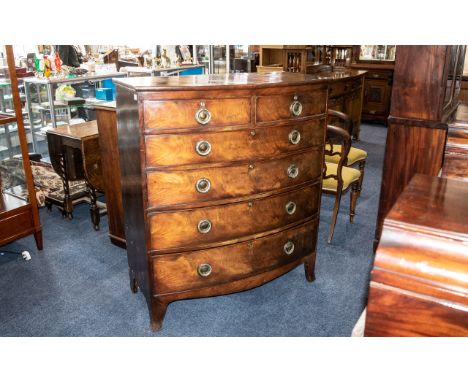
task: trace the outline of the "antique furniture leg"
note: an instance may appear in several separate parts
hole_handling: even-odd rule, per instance
[[[305,274],[307,281],[311,282],[315,281],[315,262],[316,258],[314,254],[313,256],[309,256],[305,261],[304,264]]]
[[[166,313],[169,302],[165,301],[162,300],[158,298],[154,298],[151,305],[151,327],[152,331],[157,331],[161,329],[162,328],[162,324]]]
[[[88,192],[90,199],[90,212],[91,220],[93,224],[93,226],[96,231],[99,230],[100,217],[99,208],[98,208],[96,203],[97,201],[96,190],[86,181]]]
[[[64,192],[63,209],[63,215],[67,217],[70,221],[73,217],[73,206],[71,198],[70,199],[69,185],[66,168],[66,161],[65,154],[61,152],[60,156],[61,174],[58,174],[61,176],[63,185]]]
[[[361,174],[359,182],[359,197],[361,192],[364,175],[365,166],[366,162],[366,160],[363,160],[359,162],[358,167],[359,165],[359,170],[361,173]]]
[[[133,270],[129,268],[129,272],[130,288],[133,294],[138,292],[138,284],[136,278],[135,278]]]
[[[353,223],[353,221],[355,214],[355,210],[357,199],[359,195],[359,182],[355,182],[354,184],[353,182],[350,198],[350,223]]]
[[[331,243],[333,236],[338,213],[339,212],[341,197],[342,191],[339,187],[338,189],[335,198],[335,200],[332,218],[329,234],[328,241],[329,245]]]
[[[35,237],[36,246],[38,250],[42,250],[43,249],[43,245],[42,230],[41,230],[34,232],[34,239]]]

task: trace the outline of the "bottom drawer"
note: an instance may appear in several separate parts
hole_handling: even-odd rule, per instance
[[[317,235],[318,221],[314,220],[297,227],[255,240],[204,250],[176,254],[156,256],[152,258],[153,278],[153,292],[157,295],[174,292],[178,292],[208,287],[240,279],[275,268],[302,257],[312,254],[315,250]]]

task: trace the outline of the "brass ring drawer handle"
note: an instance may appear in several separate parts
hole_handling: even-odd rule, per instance
[[[285,207],[286,212],[290,215],[293,215],[296,211],[296,203],[295,203],[291,201],[287,203]]]
[[[197,192],[202,193],[206,193],[210,190],[211,186],[209,179],[203,178],[199,179],[198,179],[196,183],[196,188]]]
[[[290,178],[296,178],[298,176],[299,172],[299,170],[297,166],[293,164],[289,166],[287,170],[287,173]]]
[[[198,231],[203,234],[205,234],[211,231],[212,225],[210,220],[206,219],[203,219],[199,221],[198,226]]]
[[[289,134],[289,141],[291,144],[296,145],[300,142],[301,136],[300,132],[296,130],[292,130]]]
[[[212,272],[212,268],[210,264],[204,263],[205,264],[200,264],[197,269],[198,274],[202,277],[208,277]]]
[[[303,106],[302,106],[301,102],[298,101],[298,96],[296,95],[295,94],[294,99],[290,106],[290,111],[292,115],[296,116],[296,117],[301,115],[302,113]]]
[[[285,243],[283,248],[284,252],[286,255],[290,255],[294,252],[295,246],[293,242],[291,241],[289,241]]]
[[[211,144],[207,141],[203,140],[198,142],[197,143],[195,148],[198,155],[199,154],[201,156],[207,156],[211,151]]]
[[[205,125],[210,122],[211,118],[211,114],[207,108],[205,107],[205,103],[206,102],[202,101],[198,110],[196,111],[195,116],[196,121],[200,124]]]

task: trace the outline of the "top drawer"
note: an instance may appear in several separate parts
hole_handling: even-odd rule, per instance
[[[308,117],[325,113],[327,96],[326,90],[318,89],[318,90],[306,92],[300,91],[294,93],[266,95],[258,96],[256,103],[256,122],[263,123],[285,120],[291,120]]]
[[[194,128],[206,126],[227,126],[246,125],[250,123],[251,119],[251,101],[249,97],[243,98],[209,99],[172,100],[156,101],[150,100],[144,101],[143,105],[144,125],[145,129],[173,129]]]

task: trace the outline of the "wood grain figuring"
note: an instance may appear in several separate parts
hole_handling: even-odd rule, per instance
[[[241,99],[207,99],[175,101],[146,101],[144,104],[144,112],[145,128],[155,129],[166,128],[197,128],[201,126],[195,118],[195,114],[200,108],[201,102],[204,102],[206,108],[211,114],[211,119],[206,126],[211,126],[244,125],[249,124],[251,115],[250,106],[250,98],[245,98]]]
[[[372,284],[369,298],[374,302],[367,308],[365,336],[422,337],[434,336],[441,337],[455,336],[460,337],[468,336],[467,314],[468,310],[468,305],[460,305],[444,300],[429,300],[423,295],[409,293],[404,290],[390,288],[376,284]],[[450,305],[450,311],[447,310]]]
[[[307,281],[314,281],[315,257],[325,134],[325,110],[327,102],[327,85],[324,79],[309,76],[280,74],[214,75],[161,79],[129,79],[116,81],[119,152],[131,292],[143,291],[147,301],[153,330],[160,329],[169,303],[181,299],[223,294],[249,289],[271,280],[303,263]],[[295,94],[304,105],[296,118],[290,109]],[[194,116],[203,106],[211,119],[204,124]],[[197,188],[197,180],[209,187]],[[265,110],[266,104],[275,105],[275,109]],[[297,133],[291,142],[290,135],[294,129]]]
[[[181,204],[213,201],[221,199],[245,197],[254,194],[276,190],[286,187],[290,187],[320,178],[322,169],[322,151],[318,149],[312,149],[306,152],[268,161],[253,161],[249,163],[218,167],[197,168],[184,170],[152,170],[147,172],[148,196],[148,204],[149,208],[167,207]],[[209,191],[205,193],[198,192],[195,185],[199,179],[208,179],[211,185]],[[288,169],[295,165],[298,169],[298,175],[294,178],[288,177]]]
[[[468,181],[468,104],[461,103],[458,108],[453,121],[448,126],[448,133],[446,145],[442,176],[450,178],[457,179],[464,181]]]
[[[386,336],[445,336],[468,335],[468,221],[465,214],[468,209],[468,183],[454,180],[417,174],[411,180],[386,218],[380,242],[372,270],[365,335]]]
[[[168,292],[189,290],[224,283],[241,278],[285,264],[291,261],[311,254],[315,248],[315,239],[309,239],[316,237],[317,222],[315,221],[295,229],[282,232],[272,236],[229,246],[219,247],[212,249],[187,253],[153,257],[152,266],[154,277],[154,289],[157,294],[163,294]],[[207,277],[201,277],[197,271],[199,265],[205,263],[210,264],[213,272]],[[284,245],[290,240],[295,244],[294,251],[291,255],[284,254]]]
[[[398,53],[395,61],[394,84],[392,98],[391,115],[408,118],[431,120],[441,119],[441,110],[443,105],[443,101],[440,97],[441,91],[441,86],[444,76],[444,67],[446,63],[445,57],[448,47],[443,45],[430,45],[426,46],[398,46]],[[418,64],[424,60],[425,63],[423,68]],[[418,61],[413,61],[416,55],[418,56]]]
[[[257,98],[256,109],[256,123],[264,123],[285,120],[293,120],[319,114],[325,113],[326,109],[326,90],[320,90],[318,91],[303,94],[296,92],[290,94],[272,95],[260,96]],[[292,115],[290,108],[295,99],[295,95],[297,97],[297,101],[301,103],[302,107],[302,111],[300,115],[296,117]],[[318,102],[317,100],[322,100]]]
[[[274,126],[266,128],[253,128],[231,131],[224,131],[174,135],[168,134],[146,136],[146,163],[148,167],[181,165],[239,161],[250,159],[267,159],[279,153],[288,153],[312,147],[320,147],[323,143],[323,127],[325,123],[325,118],[322,119],[295,123],[287,126]],[[196,148],[197,142],[207,141],[211,147],[209,154],[204,156],[197,153]],[[291,143],[289,135],[295,130],[300,133],[300,141],[296,144]]]
[[[442,164],[446,131],[442,129],[434,129],[426,127],[419,127],[407,126],[394,123],[390,123],[388,127],[387,138],[380,195],[380,200],[378,216],[378,224],[376,233],[376,237],[380,237],[383,220],[392,207],[399,196],[414,174],[419,173],[436,176],[439,172]]]
[[[151,248],[155,250],[166,250],[172,248],[183,248],[198,245],[211,245],[234,240],[239,241],[255,235],[273,230],[303,221],[317,214],[319,202],[317,197],[320,184],[319,183],[298,190],[270,197],[214,207],[199,208],[191,210],[183,210],[172,212],[157,213],[149,216],[150,224]],[[208,220],[211,224],[211,230],[206,233],[199,233],[198,224],[204,220]],[[287,210],[288,203],[294,203],[294,209]]]
[[[117,122],[115,106],[113,103],[112,106],[96,106],[96,111],[97,125],[99,133],[99,144],[101,156],[102,173],[106,198],[107,211],[109,230],[109,234],[111,242],[119,246],[126,247],[122,199],[121,179],[120,170],[117,131]]]

